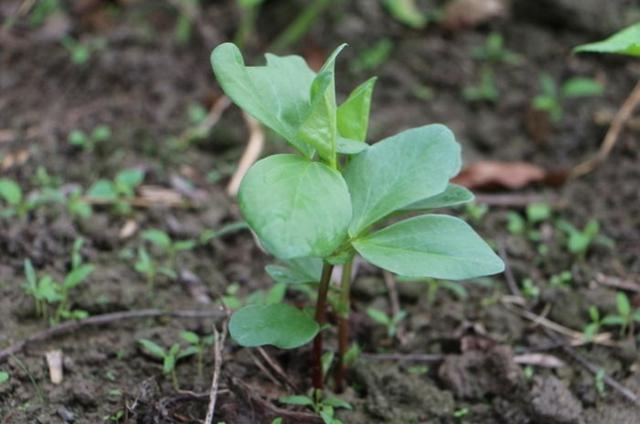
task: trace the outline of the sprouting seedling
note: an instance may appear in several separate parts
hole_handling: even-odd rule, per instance
[[[149,339],[141,339],[137,342],[152,356],[163,361],[163,373],[171,377],[172,384],[175,390],[178,391],[180,386],[179,385],[176,369],[177,362],[181,359],[191,356],[197,353],[196,349],[192,346],[184,349],[177,343],[175,343],[167,350]]]
[[[375,69],[387,61],[393,51],[394,43],[388,38],[382,38],[370,47],[361,51],[357,59],[352,63],[351,70],[355,72],[368,71]]]
[[[310,395],[296,395],[280,397],[278,401],[284,404],[309,407],[311,409],[320,416],[325,424],[342,424],[342,421],[335,418],[335,409],[339,409],[339,408],[352,410],[352,406],[347,402],[341,399],[334,397],[323,397],[319,391],[313,390]]]
[[[483,46],[477,47],[472,50],[471,55],[474,59],[491,62],[505,63],[513,65],[521,64],[523,58],[518,54],[511,51],[505,47],[503,37],[500,33],[492,32],[487,37]]]
[[[374,308],[367,308],[367,315],[376,323],[386,327],[388,337],[392,338],[395,337],[399,323],[406,318],[407,314],[405,310],[401,310],[392,316],[381,310]]]
[[[58,304],[55,313],[51,319],[54,324],[65,319],[80,319],[88,317],[87,311],[77,310],[71,310],[69,306],[69,291],[76,287],[85,280],[93,271],[94,267],[89,264],[81,264],[71,269],[62,282],[56,282],[48,273],[39,278],[30,260],[26,260],[24,265],[25,271],[26,281],[23,287],[24,291],[34,299],[36,314],[46,320],[49,320],[49,306]]]
[[[480,223],[482,221],[489,211],[489,206],[486,204],[470,201],[470,202],[465,204],[464,213],[467,219],[475,223]]]
[[[626,332],[628,337],[630,337],[634,334],[635,324],[636,322],[640,322],[640,308],[633,309],[629,300],[626,294],[622,292],[618,292],[616,295],[616,300],[617,314],[611,314],[606,316],[602,319],[601,324],[607,326],[620,326],[620,334],[622,335]]]
[[[465,87],[462,93],[464,99],[469,102],[486,102],[493,103],[497,102],[500,96],[500,93],[497,87],[493,71],[488,67],[484,66],[481,71],[479,84]]]
[[[419,213],[439,208],[461,193],[468,199],[469,191],[449,185],[449,180],[460,171],[460,148],[450,130],[442,125],[429,125],[404,131],[370,146],[366,141],[374,79],[370,79],[356,88],[341,105],[336,103],[334,63],[343,46],[338,47],[317,74],[298,56],[281,57],[267,54],[267,66],[246,67],[238,47],[226,42],[213,50],[212,63],[217,79],[227,95],[249,114],[284,138],[296,149],[296,153],[269,156],[253,165],[242,182],[238,196],[241,212],[265,250],[284,262],[293,260],[315,260],[321,267],[307,270],[313,276],[317,295],[314,317],[286,303],[248,305],[233,313],[229,325],[230,334],[241,346],[254,347],[268,344],[287,349],[298,347],[314,339],[312,368],[314,388],[321,389],[324,384],[321,359],[324,352],[322,338],[333,266],[342,265],[337,307],[339,340],[348,340],[348,323],[352,261],[356,253],[372,264],[396,274],[417,278],[426,277],[459,280],[502,272],[504,265],[499,257],[463,220],[445,215]],[[342,380],[347,343],[341,343],[337,356],[337,383]],[[385,226],[392,215],[396,223]]]
[[[86,41],[80,41],[70,36],[66,36],[61,41],[62,45],[66,48],[70,55],[71,61],[76,65],[83,65],[87,63],[91,57],[92,54],[106,47],[106,41],[101,38],[96,38]]]
[[[34,206],[33,202],[26,199],[20,186],[13,180],[6,178],[0,178],[0,200],[4,201],[5,205],[0,211],[0,217],[10,217],[16,215],[23,218]]]
[[[580,260],[584,260],[590,248],[595,242],[606,246],[610,246],[612,242],[606,237],[599,234],[600,227],[599,223],[596,219],[592,219],[587,222],[584,228],[580,230],[566,220],[559,220],[557,223],[557,228],[565,232],[567,237],[566,242],[567,249]]]
[[[214,338],[213,335],[203,337],[193,332],[189,331],[184,331],[180,333],[181,338],[189,344],[195,351],[197,359],[197,367],[198,377],[201,378],[203,374],[203,356],[205,351],[207,347],[213,345]]]
[[[590,323],[586,325],[583,329],[583,333],[585,340],[589,342],[592,341],[599,332],[603,324],[601,316],[599,311],[597,307],[593,305],[589,307],[588,312],[590,320]]]
[[[534,202],[526,206],[525,213],[525,217],[518,213],[511,210],[507,215],[507,230],[514,235],[526,235],[529,240],[534,241],[541,241],[541,236],[537,226],[542,223],[551,219],[553,211],[550,205],[545,202]]]
[[[599,96],[603,94],[604,90],[604,86],[599,82],[593,79],[585,77],[572,77],[565,81],[559,89],[556,83],[549,74],[544,73],[539,76],[540,82],[540,93],[532,99],[532,107],[538,110],[547,111],[552,122],[559,122],[562,118],[564,114],[563,103],[566,99]]]
[[[115,212],[124,215],[130,214],[132,210],[131,208],[130,201],[135,195],[135,190],[142,182],[144,178],[144,172],[138,169],[126,169],[118,173],[112,181],[105,179],[101,179],[97,181],[91,186],[87,192],[87,196],[102,202],[113,204]]]
[[[189,239],[185,240],[174,240],[164,231],[157,229],[144,230],[141,237],[163,251],[168,256],[170,269],[177,270],[177,260],[179,252],[190,250],[197,246],[197,241]]]
[[[571,271],[566,270],[556,274],[552,275],[549,280],[550,287],[569,287],[573,280],[573,276]]]
[[[111,134],[111,130],[109,126],[105,125],[97,125],[90,133],[86,133],[80,130],[74,130],[69,133],[68,138],[69,144],[78,147],[85,151],[93,151],[97,144],[110,140]]]
[[[530,299],[534,299],[534,300],[538,298],[540,294],[540,290],[538,286],[534,283],[533,279],[529,278],[525,278],[522,282],[521,286],[523,297]]]
[[[149,289],[149,293],[152,294],[155,287],[155,281],[159,273],[174,281],[177,277],[176,272],[171,268],[163,266],[159,266],[156,263],[144,247],[138,247],[136,261],[134,264],[134,269],[145,277]]]
[[[69,192],[65,200],[67,209],[70,214],[77,217],[83,218],[87,218],[91,216],[93,212],[93,208],[91,206],[87,201],[82,194],[81,188],[77,187]]]

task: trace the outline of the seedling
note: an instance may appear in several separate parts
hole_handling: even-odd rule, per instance
[[[532,299],[537,299],[540,294],[540,290],[531,278],[525,278],[522,282],[522,287],[521,285],[522,293],[525,298]]]
[[[157,265],[148,253],[144,247],[138,248],[136,261],[133,268],[139,273],[143,275],[146,279],[150,294],[154,292],[156,278],[158,274],[162,274],[173,280],[177,279],[177,274],[173,269],[166,267]]]
[[[158,229],[151,229],[143,231],[142,238],[151,243],[165,253],[169,259],[170,269],[177,270],[177,261],[178,253],[184,251],[193,249],[197,245],[197,241],[191,239],[174,241],[167,233]]]
[[[549,74],[544,73],[540,75],[540,94],[533,98],[532,105],[534,109],[545,111],[547,112],[552,122],[557,122],[561,121],[564,114],[563,103],[566,99],[599,96],[603,94],[604,88],[602,84],[594,79],[583,77],[574,77],[569,79],[563,83],[559,90],[556,83]]]
[[[76,65],[83,65],[87,63],[91,57],[92,54],[106,47],[106,41],[101,38],[97,38],[87,41],[80,41],[66,35],[61,41],[62,45],[66,48],[70,55],[71,61]]]
[[[400,282],[418,282],[426,285],[427,289],[427,306],[432,307],[435,303],[438,292],[442,289],[448,290],[458,298],[458,299],[463,300],[468,297],[468,292],[464,286],[456,282],[431,278],[424,278],[418,279],[399,276],[397,280]]]
[[[68,211],[72,216],[76,216],[82,218],[87,218],[91,216],[93,212],[93,210],[91,206],[86,200],[82,194],[82,190],[80,188],[76,188],[70,191],[66,199],[66,206]]]
[[[480,78],[480,83],[477,85],[465,87],[462,94],[464,99],[468,102],[486,102],[493,103],[497,102],[500,96],[495,80],[494,72],[486,66],[482,68]]]
[[[528,204],[525,211],[525,217],[518,213],[513,211],[507,212],[507,230],[514,235],[525,235],[531,242],[542,242],[542,237],[539,228],[539,224],[547,221],[552,218],[552,210],[549,203],[539,202]],[[543,253],[544,244],[538,244],[538,252]]]
[[[552,275],[549,281],[551,287],[569,287],[573,280],[573,277],[571,271],[562,271],[562,272],[558,274]]]
[[[471,55],[474,59],[491,62],[504,63],[515,65],[519,64],[523,61],[521,56],[507,49],[504,45],[504,39],[502,35],[496,32],[492,32],[487,37],[483,46],[474,48],[472,51]]]
[[[606,387],[604,379],[605,381],[606,374],[604,369],[601,368],[595,373],[594,384],[597,392],[599,396],[604,396],[606,393]]]
[[[582,230],[580,230],[567,221],[563,220],[559,220],[557,223],[557,228],[565,232],[567,237],[566,242],[567,249],[580,260],[585,260],[587,253],[593,244],[597,244],[608,247],[613,247],[613,241],[604,235],[599,234],[600,227],[599,222],[595,219],[590,219]]]
[[[386,327],[388,337],[391,338],[395,337],[399,323],[405,319],[407,315],[406,311],[402,310],[398,311],[395,315],[391,316],[384,312],[378,309],[372,308],[367,308],[367,315],[375,322],[381,325]]]
[[[142,182],[144,178],[144,172],[138,169],[128,169],[119,172],[116,176],[113,181],[102,179],[95,182],[87,192],[88,197],[103,202],[113,204],[115,212],[124,215],[130,214],[132,210],[130,203],[135,194],[135,190]]]
[[[9,373],[4,371],[0,371],[0,384],[3,384],[8,382],[10,378],[10,374]]]
[[[319,391],[314,390],[311,395],[298,395],[279,397],[279,402],[289,405],[304,406],[308,407],[320,416],[325,424],[342,424],[342,422],[334,417],[335,413],[335,409],[341,408],[344,409],[352,409],[351,405],[343,400],[335,397],[326,397],[325,399]]]
[[[15,181],[5,178],[0,178],[0,199],[3,200],[6,205],[4,208],[0,209],[0,218],[5,218],[13,216],[24,217],[31,210],[35,207],[35,203],[27,199],[26,199],[20,186]]]
[[[372,46],[362,51],[352,65],[350,69],[354,72],[357,72],[373,70],[386,62],[390,56],[394,46],[392,41],[386,37],[378,41]]]
[[[320,390],[324,384],[321,359],[324,353],[321,328],[325,328],[327,303],[333,265],[341,264],[343,269],[335,311],[339,319],[336,385],[339,392],[344,374],[344,359],[348,346],[348,317],[350,309],[351,264],[356,253],[371,263],[396,274],[417,278],[427,277],[458,280],[503,272],[504,264],[488,245],[461,219],[437,214],[424,214],[398,220],[403,217],[449,205],[454,200],[463,203],[474,198],[468,191],[447,183],[461,169],[460,148],[450,130],[442,125],[429,125],[405,131],[370,146],[366,141],[371,99],[375,79],[370,79],[355,89],[341,105],[336,104],[334,63],[342,45],[329,58],[316,75],[299,56],[279,57],[268,53],[266,66],[246,67],[238,47],[226,42],[212,52],[213,69],[222,88],[235,103],[286,140],[298,151],[294,154],[277,154],[258,161],[247,173],[241,185],[238,196],[241,213],[265,250],[284,262],[294,259],[311,265],[305,270],[317,287],[315,314],[313,318],[298,308],[282,303],[244,306],[232,315],[229,325],[230,335],[242,346],[252,347],[270,344],[285,349],[296,348],[313,340],[313,386]],[[392,214],[396,223],[385,225]]]
[[[195,333],[190,331],[183,331],[180,335],[182,339],[188,343],[192,347],[195,352],[197,359],[197,367],[198,377],[201,378],[203,374],[203,357],[206,347],[213,345],[214,338],[213,335],[202,337]]]
[[[590,306],[588,310],[589,315],[591,322],[584,327],[583,332],[586,341],[592,341],[599,332],[603,324],[601,316],[599,310],[594,306]]]
[[[170,376],[174,390],[179,391],[179,384],[176,369],[177,362],[181,359],[191,356],[197,353],[196,347],[191,346],[185,349],[184,349],[177,343],[174,344],[167,350],[150,340],[146,339],[141,339],[137,342],[152,356],[163,361],[163,374]]]
[[[96,127],[88,134],[80,130],[74,130],[69,133],[68,140],[70,145],[80,148],[84,151],[90,152],[94,150],[97,144],[110,140],[111,134],[111,130],[109,126],[105,125],[100,125]]]
[[[620,326],[620,334],[622,335],[626,332],[628,337],[631,337],[634,333],[635,323],[640,321],[640,307],[634,310],[626,294],[622,292],[618,292],[616,298],[617,314],[606,315],[601,321],[602,325],[609,326]]]
[[[470,202],[465,205],[465,216],[471,221],[475,223],[480,223],[486,215],[488,213],[489,209],[488,205],[480,203]]]
[[[57,307],[54,316],[50,318],[52,323],[57,323],[62,320],[71,319],[80,319],[88,317],[88,312],[81,310],[74,310],[70,309],[69,300],[69,291],[83,282],[93,272],[94,268],[91,264],[79,264],[73,267],[69,274],[64,278],[62,282],[56,282],[48,273],[39,278],[30,260],[26,260],[24,265],[25,271],[26,281],[23,287],[24,291],[34,299],[36,314],[46,320],[49,320],[49,306],[57,304]]]

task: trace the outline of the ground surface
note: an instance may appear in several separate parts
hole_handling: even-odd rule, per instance
[[[247,133],[239,111],[230,107],[208,137],[185,146],[172,141],[190,127],[187,111],[193,103],[208,108],[221,97],[207,61],[211,48],[232,36],[238,17],[233,2],[205,2],[189,43],[179,44],[174,36],[175,10],[163,1],[101,1],[78,1],[63,17],[32,30],[20,24],[0,37],[0,172],[33,194],[43,190],[35,175],[41,166],[63,186],[74,183],[86,189],[99,178],[111,178],[125,167],[145,170],[144,184],[180,192],[193,207],[168,207],[152,201],[135,208],[130,216],[118,216],[107,206],[96,206],[91,218],[74,218],[60,205],[39,208],[23,218],[0,219],[0,349],[46,327],[23,291],[23,261],[29,257],[36,269],[59,278],[67,272],[74,239],[85,238],[82,256],[97,269],[71,296],[74,307],[93,314],[149,308],[211,309],[233,282],[239,284],[238,299],[272,284],[262,269],[269,261],[246,231],[231,233],[178,255],[179,280],[159,277],[153,294],[132,265],[142,229],[161,228],[177,239],[198,238],[204,230],[217,230],[241,217],[224,187],[244,148]],[[342,41],[351,44],[338,63],[338,91],[342,94],[371,74],[379,74],[370,131],[372,141],[416,125],[439,121],[454,129],[468,164],[483,160],[523,161],[553,170],[567,169],[595,152],[611,117],[640,76],[638,64],[625,59],[571,56],[570,48],[614,30],[625,1],[571,11],[576,2],[563,2],[533,11],[516,0],[514,13],[474,28],[409,30],[391,19],[375,1],[344,2],[320,18],[304,41],[289,49],[316,61]],[[354,339],[367,354],[354,365],[345,398],[355,409],[338,415],[345,423],[640,423],[640,410],[607,386],[601,393],[594,376],[550,339],[544,328],[523,317],[523,304],[510,303],[504,277],[461,283],[464,293],[441,289],[429,298],[426,283],[396,283],[401,305],[408,313],[400,337],[393,340],[365,314],[368,306],[390,311],[388,288],[378,270],[361,265],[354,286],[352,324]],[[507,232],[507,212],[523,212],[522,206],[490,206],[487,214],[471,222],[483,235],[503,247],[517,284],[530,277],[540,294],[526,299],[524,307],[578,333],[589,321],[588,306],[597,306],[602,314],[615,313],[615,288],[597,282],[604,276],[625,280],[633,306],[639,306],[640,244],[640,140],[637,123],[626,129],[609,159],[593,173],[557,187],[534,184],[517,193],[551,199],[554,216],[537,225],[541,242]],[[159,362],[143,353],[136,341],[144,337],[169,347],[184,329],[210,334],[212,320],[142,319],[107,327],[85,329],[35,345],[1,363],[11,380],[0,384],[0,421],[10,423],[58,423],[71,414],[77,423],[118,422],[198,422],[205,414],[206,398],[175,393]],[[250,396],[274,399],[293,391],[258,367],[263,357],[227,343],[217,419],[230,423],[269,423],[279,412]],[[545,70],[558,82],[577,75],[594,77],[606,85],[604,96],[563,101],[564,118],[551,126],[530,110],[531,98],[539,92],[538,76]],[[610,345],[589,344],[574,351],[640,396],[640,378],[636,336],[620,338],[617,327],[604,328],[613,335]],[[258,19],[259,35],[249,43],[248,54],[262,52],[302,2],[268,2]],[[564,233],[555,224],[562,217],[581,229],[591,217],[600,221],[601,233],[615,243],[593,244],[583,261],[567,251]],[[519,64],[484,63],[470,56],[492,30],[503,34],[508,48],[523,57]],[[297,387],[307,388],[308,348],[289,352],[266,349]],[[67,32],[85,40],[101,36],[107,43],[83,65],[75,65],[58,39]],[[493,69],[500,95],[496,102],[465,102],[462,89],[479,81],[483,66]],[[101,123],[111,126],[112,138],[89,153],[68,145],[67,134],[74,129],[89,131]],[[387,61],[371,71],[347,66],[365,49],[386,36],[395,44]],[[206,355],[203,378],[196,377],[196,361],[188,358],[177,366],[182,389],[205,393],[212,370],[211,355]],[[44,351],[62,349],[66,379],[58,387],[49,383]],[[542,352],[565,363],[558,368],[519,364],[524,353]],[[384,353],[437,355],[425,363],[375,356]],[[572,274],[568,284],[551,284],[551,277],[567,270]],[[0,11],[5,17],[21,2],[2,2]],[[284,150],[283,143],[269,141],[267,151]],[[126,223],[137,231],[122,237]],[[291,291],[290,298],[303,301],[301,294]],[[288,422],[306,421],[293,413]]]

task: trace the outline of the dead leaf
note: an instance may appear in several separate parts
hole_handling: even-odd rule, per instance
[[[530,353],[528,354],[524,354],[518,355],[514,357],[514,362],[521,365],[532,365],[547,368],[561,368],[566,366],[566,363],[560,359],[554,356],[548,354],[536,353]]]
[[[445,6],[441,23],[443,27],[454,30],[467,27],[473,27],[497,17],[505,16],[506,10],[503,1],[499,0],[452,0]]]
[[[30,155],[29,150],[25,149],[21,150],[7,154],[0,163],[0,171],[5,171],[13,167],[13,166],[17,166],[21,165],[27,161]]]
[[[479,161],[468,166],[457,176],[451,181],[455,183],[471,189],[484,188],[482,189],[497,188],[518,189],[526,186],[532,183],[544,181],[548,173],[540,167],[524,162]]]

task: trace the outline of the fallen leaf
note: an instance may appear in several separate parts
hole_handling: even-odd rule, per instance
[[[561,368],[566,366],[566,363],[560,359],[554,356],[548,354],[538,353],[530,353],[528,354],[524,354],[518,355],[514,357],[514,362],[521,365],[532,365],[547,368]]]
[[[497,17],[504,16],[506,11],[503,1],[499,0],[452,0],[445,6],[441,23],[442,26],[449,29],[458,29],[467,27],[473,27]]]
[[[532,183],[544,181],[547,177],[548,173],[540,167],[524,162],[479,161],[468,166],[457,176],[452,181],[452,182],[471,189],[476,189],[480,188],[487,189],[503,188],[512,189],[518,189],[526,186]]]

